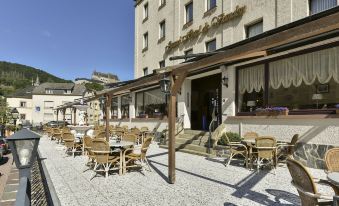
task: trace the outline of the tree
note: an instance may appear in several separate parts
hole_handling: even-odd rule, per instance
[[[104,88],[101,84],[95,83],[86,83],[85,86],[87,90],[92,91],[100,91],[104,89]]]
[[[5,98],[4,97],[0,97],[0,123],[2,124],[6,124],[10,118],[10,108],[9,108]]]

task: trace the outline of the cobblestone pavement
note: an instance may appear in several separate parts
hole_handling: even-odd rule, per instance
[[[41,139],[39,148],[42,158],[46,158],[45,163],[59,199],[62,205],[252,205],[300,205],[296,190],[290,184],[291,179],[286,166],[276,168],[276,173],[263,170],[258,173],[249,170],[237,164],[226,167],[217,159],[210,160],[203,157],[177,152],[176,155],[176,183],[172,185],[167,183],[166,179],[168,167],[167,160],[168,162],[167,150],[158,148],[156,145],[152,145],[148,153],[153,172],[143,171],[132,171],[125,175],[120,176],[116,173],[111,174],[106,180],[103,176],[98,176],[90,180],[94,175],[93,171],[87,169],[85,165],[87,158],[82,156],[70,157],[64,153],[63,146],[50,141],[45,137]],[[324,171],[313,170],[309,171],[316,177],[321,178],[326,178]],[[331,193],[331,189],[320,187],[321,191]]]

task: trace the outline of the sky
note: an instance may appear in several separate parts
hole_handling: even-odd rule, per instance
[[[0,61],[5,61],[22,64],[41,69],[59,77],[70,80],[80,77],[90,78],[91,74],[94,70],[102,72],[110,72],[118,75],[121,80],[126,80],[133,79],[134,55],[134,0],[0,0]]]

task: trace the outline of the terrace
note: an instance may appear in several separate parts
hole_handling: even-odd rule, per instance
[[[214,205],[300,205],[300,200],[297,194],[297,190],[291,185],[291,177],[285,164],[280,165],[276,170],[276,174],[271,170],[264,169],[259,172],[247,170],[241,162],[235,161],[225,168],[223,158],[215,158],[211,159],[179,152],[176,156],[176,184],[168,184],[167,174],[168,170],[168,157],[167,150],[159,148],[155,143],[151,145],[147,155],[153,172],[138,170],[128,172],[124,175],[120,175],[116,172],[112,172],[107,178],[99,175],[92,179],[95,173],[86,166],[87,156],[70,156],[65,154],[65,147],[43,136],[40,141],[39,151],[48,172],[61,205],[160,205]],[[323,170],[309,169],[316,178],[327,178]],[[320,186],[320,192],[331,194],[331,188]]]

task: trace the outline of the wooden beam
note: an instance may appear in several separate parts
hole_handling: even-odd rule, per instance
[[[183,73],[179,75],[177,79],[176,78],[175,83],[171,89],[171,93],[176,94],[177,94],[180,89],[181,88],[183,83],[187,76],[188,72],[183,72]]]
[[[63,123],[65,128],[66,125],[65,120],[67,119],[65,117],[66,109],[65,107],[63,110]]]
[[[111,95],[106,95],[106,103],[105,101],[106,109],[106,123],[105,127],[106,135],[106,140],[109,141],[109,135],[110,137],[109,128],[110,115],[111,101]]]
[[[168,169],[168,173],[169,183],[174,184],[176,179],[175,174],[175,132],[176,112],[176,102],[177,94],[178,93],[174,92],[170,94],[169,104],[168,125],[168,133],[169,137],[168,142],[168,165],[169,165]],[[174,79],[174,78],[171,74],[170,78],[171,82],[171,92],[176,87]]]
[[[59,117],[58,119],[59,115],[59,110],[57,108],[56,113],[57,111],[57,116],[56,120],[58,121]]]
[[[73,108],[73,124],[76,125],[76,108]]]

